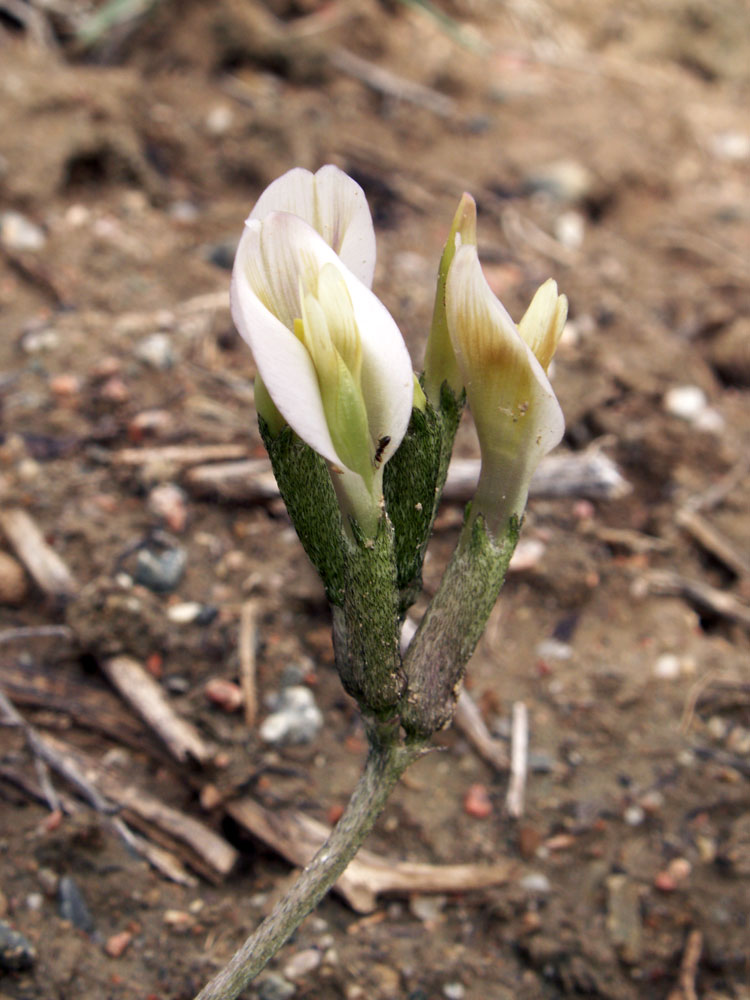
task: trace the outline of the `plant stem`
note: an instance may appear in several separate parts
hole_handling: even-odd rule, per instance
[[[423,753],[424,743],[420,741],[403,742],[399,736],[397,725],[366,720],[370,750],[363,772],[345,810],[333,831],[286,896],[235,954],[228,964],[204,987],[194,1000],[233,1000],[265,966],[339,878],[374,825],[392,790],[407,767]]]

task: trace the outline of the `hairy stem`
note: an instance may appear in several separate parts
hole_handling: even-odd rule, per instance
[[[396,725],[368,722],[370,750],[363,772],[344,812],[329,838],[306,867],[288,894],[235,954],[228,964],[204,987],[194,1000],[233,1000],[265,966],[339,878],[374,825],[392,790],[405,770],[423,751],[424,745],[421,741],[401,742]]]

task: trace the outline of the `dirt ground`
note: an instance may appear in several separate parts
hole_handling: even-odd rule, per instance
[[[329,896],[244,997],[529,1000],[569,997],[741,1000],[750,999],[750,282],[750,13],[744,0],[441,0],[434,6],[390,0],[160,2],[124,26],[104,26],[85,46],[75,32],[95,4],[15,2],[0,9],[0,504],[28,512],[75,578],[66,601],[41,592],[9,539],[0,537],[0,687],[33,729],[106,763],[116,778],[205,823],[240,853],[231,874],[223,878],[170,837],[158,840],[185,864],[181,885],[156,871],[55,771],[49,777],[63,812],[36,798],[41,776],[18,725],[0,726],[0,917],[36,951],[32,960],[0,960],[1,1000],[188,1000],[244,939],[288,883],[291,866],[229,816],[231,802],[248,796],[274,811],[289,806],[331,823],[357,779],[366,746],[357,713],[334,674],[325,597],[278,500],[251,503],[198,495],[188,461],[127,460],[127,450],[216,444],[226,456],[263,457],[252,404],[253,359],[232,328],[227,302],[228,270],[244,218],[265,184],[290,167],[337,163],[363,184],[374,212],[379,253],[375,287],[399,323],[419,368],[430,315],[436,265],[459,195],[468,189],[478,201],[480,254],[494,289],[518,319],[540,281],[552,275],[571,301],[570,321],[552,376],[568,423],[563,451],[600,447],[632,487],[619,499],[541,498],[531,502],[523,537],[539,542],[535,557],[512,573],[471,664],[467,685],[491,731],[508,746],[513,704],[529,708],[530,754],[524,815],[506,815],[507,772],[492,769],[454,728],[404,777],[367,845],[385,857],[436,864],[509,861],[508,879],[477,891],[382,896],[370,915]],[[216,678],[237,682],[240,615],[249,601],[257,612],[259,723],[285,684],[306,685],[323,715],[323,725],[306,744],[274,746],[216,699]],[[178,763],[108,683],[101,666],[118,649],[146,665],[174,707],[214,749],[204,763]],[[441,514],[424,575],[429,593],[456,539],[462,509],[448,502]],[[178,579],[154,593],[137,573],[143,549],[186,560]],[[122,817],[152,843],[158,832],[127,809]],[[457,451],[477,454],[467,417]],[[67,626],[48,638],[38,627]]]

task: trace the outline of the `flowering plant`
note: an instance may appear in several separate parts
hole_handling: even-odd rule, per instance
[[[532,475],[540,459],[560,441],[565,423],[546,373],[567,316],[567,301],[551,280],[542,285],[518,326],[495,297],[482,274],[476,246],[476,205],[468,194],[461,199],[439,267],[434,312],[422,376],[417,380],[397,324],[371,289],[375,266],[375,234],[364,193],[354,180],[332,165],[313,173],[297,168],[280,177],[262,194],[245,225],[232,274],[231,305],[236,326],[253,351],[257,369],[255,392],[261,431],[288,511],[307,553],[321,574],[332,607],[335,661],[344,686],[359,702],[371,749],[363,773],[339,824],[284,900],[197,999],[232,1000],[262,968],[341,874],[372,826],[400,775],[424,750],[431,735],[451,721],[464,672],[500,590],[517,541]],[[462,409],[467,401],[476,425],[482,459],[481,474],[455,552],[407,650],[400,650],[401,626],[421,587],[421,570]]]

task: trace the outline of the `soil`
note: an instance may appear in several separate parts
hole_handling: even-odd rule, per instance
[[[0,213],[19,212],[40,238],[24,246],[4,223],[0,269],[0,476],[2,506],[28,510],[87,596],[56,602],[23,577],[0,608],[2,688],[28,722],[107,763],[150,794],[209,824],[241,852],[232,876],[175,884],[138,859],[57,774],[50,780],[78,808],[60,816],[32,796],[38,776],[18,726],[0,728],[0,915],[36,948],[31,968],[0,971],[2,999],[189,1000],[244,939],[288,883],[289,865],[230,820],[225,802],[248,793],[272,809],[290,805],[331,822],[357,779],[366,747],[357,711],[334,675],[326,600],[279,502],[236,503],[186,494],[159,508],[153,489],[168,482],[185,486],[185,466],[121,462],[122,449],[221,443],[263,457],[252,404],[253,359],[232,328],[227,302],[228,270],[243,220],[263,187],[287,168],[335,162],[363,184],[374,212],[379,255],[375,287],[399,323],[419,367],[430,317],[436,265],[461,191],[478,198],[480,251],[488,278],[515,318],[549,275],[570,298],[570,321],[552,377],[568,422],[564,450],[603,447],[633,488],[617,500],[532,500],[523,532],[543,545],[536,563],[512,573],[469,668],[467,686],[493,732],[508,742],[513,703],[529,708],[531,757],[522,818],[506,815],[507,774],[494,772],[454,728],[406,774],[367,845],[385,857],[435,863],[512,861],[508,883],[480,891],[380,899],[374,915],[356,914],[334,894],[303,925],[245,997],[537,1000],[567,997],[746,1000],[750,997],[750,635],[750,471],[750,198],[750,16],[745,0],[446,0],[437,4],[287,0],[141,3],[141,15],[82,46],[73,30],[92,5],[71,3],[0,5]],[[310,687],[325,723],[310,743],[274,748],[204,693],[212,677],[237,681],[239,612],[248,598],[257,602],[259,715],[289,679]],[[119,649],[147,664],[177,709],[215,746],[218,757],[203,766],[176,763],[103,678],[100,660]],[[126,588],[140,547],[160,541],[186,555],[185,573],[169,592],[140,594],[137,620],[107,595]],[[462,511],[449,503],[441,514],[424,576],[429,594],[454,544]],[[9,639],[10,628],[75,624],[75,637]],[[59,879],[76,885],[91,919],[59,910]],[[655,570],[715,589],[723,605],[685,587],[657,588]],[[691,503],[729,553],[685,527]],[[687,385],[706,395],[681,416],[668,392]],[[175,623],[166,612],[188,601],[203,607],[193,622]],[[468,416],[456,447],[464,457],[477,454]]]

